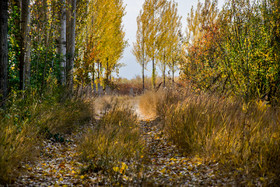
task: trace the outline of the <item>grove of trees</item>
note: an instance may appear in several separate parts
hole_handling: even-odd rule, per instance
[[[134,44],[133,52],[136,57],[137,61],[142,65],[143,89],[145,88],[144,83],[144,71],[147,64],[150,60],[152,63],[152,82],[153,88],[155,88],[156,82],[156,64],[159,66],[162,73],[163,79],[163,84],[165,87],[165,82],[167,66],[171,67],[173,74],[174,75],[175,65],[178,61],[178,52],[180,55],[180,51],[178,48],[180,41],[181,18],[178,14],[177,5],[174,1],[162,0],[146,0],[143,5],[142,9],[137,19],[138,27],[136,38],[136,42]]]
[[[142,67],[143,81],[143,89],[144,85],[145,70],[148,63],[152,62],[152,86],[156,87],[156,67],[162,72],[163,84],[165,86],[167,70],[171,70],[173,82],[175,71],[179,69],[182,80],[192,84],[194,88],[207,91],[240,96],[247,101],[252,98],[265,98],[270,101],[278,100],[280,93],[280,4],[280,0],[228,0],[220,11],[216,0],[205,0],[203,3],[199,2],[196,8],[193,7],[186,21],[186,33],[182,34],[181,27],[183,23],[178,13],[178,4],[173,0],[145,0],[141,11],[137,19],[138,28],[132,52]],[[0,93],[1,101],[5,100],[9,92],[16,90],[23,90],[30,88],[44,89],[48,79],[57,80],[62,85],[72,90],[74,85],[110,84],[113,71],[117,73],[121,65],[119,61],[127,44],[124,38],[125,35],[122,20],[125,14],[125,6],[122,0],[26,0],[1,0],[0,53]]]
[[[167,66],[172,72],[174,82],[174,73],[178,67],[180,71],[181,78],[192,85],[196,89],[230,95],[235,95],[242,98],[246,101],[256,98],[265,99],[271,101],[277,101],[280,94],[280,21],[280,0],[231,0],[227,1],[220,11],[217,0],[207,0],[198,3],[196,8],[192,7],[187,19],[187,25],[186,34],[183,36],[181,32],[181,20],[177,10],[177,5],[174,1],[162,0],[146,0],[137,19],[138,24],[137,39],[134,45],[133,53],[136,57],[138,62],[142,65],[143,83],[144,89],[144,71],[148,63],[152,61],[152,83],[155,88],[155,73],[156,69],[155,64],[157,64],[162,73],[163,82],[164,86]]]
[[[1,13],[0,17],[1,25],[0,39],[1,49],[0,56],[1,60],[0,85],[0,90],[1,102],[12,90],[25,90],[29,88],[35,88],[39,90],[44,90],[48,79],[57,80],[63,86],[67,86],[68,89],[73,90],[73,85],[95,83],[108,84],[111,77],[112,72],[117,72],[120,65],[118,61],[121,57],[126,44],[122,23],[122,19],[125,14],[125,7],[122,0],[53,0],[49,1],[45,0],[6,0],[1,2]]]
[[[218,10],[216,0],[206,0],[205,3],[198,3],[197,9],[192,9],[187,21],[187,42],[185,43],[184,54],[185,59],[181,65],[184,78],[190,80],[197,88],[213,92],[225,93],[242,97],[246,101],[255,98],[262,98],[271,101],[279,101],[280,91],[280,31],[280,0],[264,0],[260,1],[240,0],[228,0],[221,10]]]

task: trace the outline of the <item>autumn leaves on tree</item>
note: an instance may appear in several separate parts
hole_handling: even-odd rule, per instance
[[[17,90],[25,90],[29,88],[37,88],[40,90],[46,89],[48,80],[57,80],[60,84],[72,90],[74,85],[85,85],[90,83],[95,84],[100,83],[104,85],[108,84],[113,72],[117,72],[121,65],[119,61],[126,46],[126,42],[124,38],[125,34],[123,30],[122,19],[125,14],[125,7],[122,0],[56,0],[49,1],[45,0],[41,1],[37,0],[33,1],[11,0],[9,1],[1,1],[1,69],[0,80],[1,100],[8,96],[8,91]]]
[[[181,65],[181,69],[186,79],[191,81],[199,89],[223,94],[236,95],[242,98],[246,101],[256,98],[266,99],[271,102],[275,102],[279,101],[280,89],[280,68],[279,64],[280,28],[279,24],[280,0],[271,0],[257,1],[241,0],[237,1],[231,0],[226,3],[222,10],[219,11],[217,7],[217,1],[206,0],[205,3],[198,3],[196,11],[193,8],[188,18],[187,37],[184,53],[185,60]]]
[[[164,86],[168,75],[171,71],[173,83],[176,69],[180,69],[180,77],[187,82],[192,82],[192,86],[201,90],[239,96],[247,100],[251,98],[266,98],[270,100],[276,100],[280,94],[280,75],[279,56],[280,46],[279,24],[280,0],[253,1],[245,0],[229,0],[220,11],[216,0],[205,0],[204,3],[199,2],[196,8],[192,8],[187,20],[186,36],[181,31],[181,18],[178,13],[177,5],[174,0],[145,0],[137,20],[138,27],[135,41],[132,51],[142,68],[143,84],[143,90],[145,86],[145,70],[148,63],[152,63],[152,86],[156,88],[156,68],[160,69]],[[30,1],[14,0],[6,1],[1,1],[0,27],[1,45],[0,57],[1,61],[0,80],[0,96],[2,101],[13,90],[24,90],[30,87],[42,90],[46,87],[48,80],[57,80],[62,85],[66,85],[72,90],[73,85],[93,85],[99,83],[103,85],[110,84],[113,72],[117,72],[122,65],[119,61],[127,44],[125,37],[122,20],[125,14],[125,6],[122,0],[38,0]]]
[[[144,80],[145,76],[144,74],[147,63],[150,61],[152,62],[152,82],[153,88],[155,88],[156,80],[156,67],[156,62],[162,72],[163,80],[163,84],[165,87],[165,81],[167,66],[171,68],[174,76],[175,65],[178,61],[178,57],[174,52],[178,52],[178,48],[180,40],[181,18],[178,14],[177,5],[174,1],[160,0],[146,0],[139,15],[137,19],[138,28],[137,30],[136,41],[133,47],[133,53],[138,61],[142,67],[143,89],[145,89],[145,85]]]
[[[78,51],[79,53],[78,62],[75,67],[76,71],[77,82],[83,85],[90,84],[88,83],[96,84],[94,83],[108,84],[113,72],[117,72],[120,66],[119,61],[122,56],[125,46],[126,48],[125,34],[123,30],[122,19],[125,14],[125,7],[122,0],[94,0],[88,2],[85,14],[83,15],[85,20],[83,24],[79,25],[79,30],[78,37],[80,41]]]

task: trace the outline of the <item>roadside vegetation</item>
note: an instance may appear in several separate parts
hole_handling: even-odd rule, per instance
[[[259,178],[265,182],[272,180],[278,180],[280,171],[277,166],[280,162],[279,156],[280,152],[280,112],[279,107],[272,106],[261,100],[254,100],[248,103],[245,103],[233,97],[221,97],[216,95],[203,93],[198,94],[191,91],[182,90],[178,91],[173,91],[173,89],[167,89],[157,92],[144,94],[140,100],[144,103],[139,106],[146,106],[141,110],[157,109],[157,116],[160,120],[163,126],[164,136],[185,155],[192,157],[198,156],[206,162],[216,162],[220,164],[221,168],[233,174],[236,179],[245,175],[249,178]],[[154,102],[149,102],[152,98]],[[150,103],[150,105],[145,104]]]
[[[112,176],[114,177],[119,174],[124,174],[127,168],[127,164],[138,160],[143,157],[145,145],[143,138],[140,132],[137,117],[133,111],[129,108],[119,106],[120,102],[114,106],[101,117],[94,126],[88,128],[81,141],[78,149],[81,153],[81,157],[83,161],[89,163],[88,167],[83,170],[85,172],[96,172],[101,171],[107,173],[109,177]]]
[[[115,77],[123,65],[120,61],[128,44],[125,37],[123,21],[126,14],[126,6],[123,0],[30,0],[23,1],[10,0],[0,0],[0,185],[30,186],[129,185],[158,186],[173,185],[193,186],[202,185],[209,186],[240,185],[273,186],[280,183],[280,68],[280,0],[229,0],[220,8],[217,0],[206,0],[190,10],[186,20],[181,20],[179,5],[175,0],[145,0],[137,18],[137,33],[131,51],[140,65],[142,75],[131,80]],[[151,78],[147,77],[146,70],[151,65]],[[186,33],[182,32],[182,26],[186,27]],[[179,77],[175,77],[179,71]]]
[[[45,139],[52,139],[55,141],[64,141],[64,135],[73,133],[80,127],[90,122],[93,116],[91,107],[87,100],[85,101],[78,98],[66,99],[55,84],[50,84],[49,89],[42,94],[37,90],[27,90],[23,92],[15,92],[10,97],[5,110],[0,110],[0,169],[0,183],[12,183],[20,173],[23,162],[30,161],[34,161],[40,152],[41,148],[43,148],[41,143]]]

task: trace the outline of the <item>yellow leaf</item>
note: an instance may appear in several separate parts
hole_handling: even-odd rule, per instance
[[[64,180],[63,179],[61,176],[59,179],[60,182]]]
[[[121,169],[125,170],[129,167],[125,164],[127,163],[122,162],[122,168]]]
[[[119,171],[119,167],[113,167],[113,169],[116,173],[117,172]]]
[[[84,175],[82,175],[79,177],[83,180],[85,178]]]
[[[160,171],[162,174],[165,173],[166,169],[167,168],[164,168]]]
[[[129,178],[125,175],[124,174],[123,178],[126,182],[128,179]]]
[[[120,173],[123,173],[121,174],[125,173],[125,172],[128,167],[126,164],[127,163],[122,162],[122,167],[121,165]]]

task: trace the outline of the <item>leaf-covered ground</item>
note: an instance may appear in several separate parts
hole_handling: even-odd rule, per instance
[[[78,141],[83,133],[84,129],[80,129],[79,133],[74,134],[60,138],[54,138],[44,141],[44,145],[39,159],[32,164],[28,163],[23,163],[23,174],[17,180],[15,186],[76,186],[115,185],[126,184],[134,186],[180,185],[187,186],[193,186],[202,185],[209,186],[238,185],[242,184],[245,185],[249,184],[260,185],[262,179],[254,180],[246,179],[238,169],[232,170],[232,172],[219,170],[219,163],[215,162],[206,162],[197,156],[189,157],[185,157],[181,155],[176,147],[168,142],[162,132],[160,123],[156,120],[151,121],[143,119],[140,115],[141,120],[139,124],[141,127],[141,131],[144,137],[147,149],[147,154],[142,156],[140,160],[136,160],[129,163],[122,162],[120,166],[113,168],[115,175],[111,176],[106,172],[100,170],[88,172],[82,171],[88,166],[79,160],[79,154],[76,149]]]
[[[191,186],[204,185],[208,186],[231,185],[236,185],[236,182],[231,175],[228,176],[224,173],[219,170],[218,163],[214,162],[210,162],[206,163],[200,158],[196,156],[194,157],[185,157],[181,155],[176,147],[167,142],[157,122],[142,122],[145,137],[148,148],[148,153],[146,163],[145,179],[148,184],[161,185],[182,185]]]
[[[53,139],[47,140],[43,142],[44,144],[40,157],[34,164],[23,164],[24,174],[16,181],[15,185],[30,186],[46,186],[65,185],[69,186],[76,185],[80,185],[84,184],[84,176],[79,174],[80,173],[80,169],[83,165],[82,163],[78,162],[78,160],[75,141],[76,141],[76,137],[73,135],[66,138],[64,142]]]

